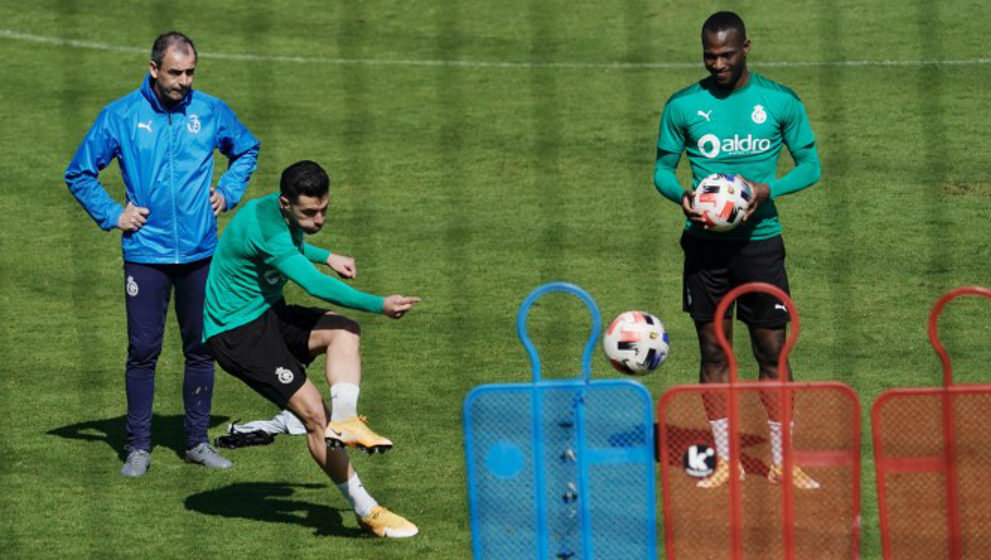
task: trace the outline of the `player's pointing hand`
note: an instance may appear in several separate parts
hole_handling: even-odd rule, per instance
[[[396,319],[400,318],[416,304],[422,300],[418,297],[397,295],[391,295],[385,298],[383,306],[383,313],[388,316]]]

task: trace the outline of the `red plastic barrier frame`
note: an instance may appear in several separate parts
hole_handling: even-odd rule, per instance
[[[972,392],[968,389],[958,389],[954,387],[951,360],[938,335],[938,318],[949,302],[964,295],[973,295],[991,299],[991,290],[978,286],[964,286],[949,291],[938,300],[931,311],[928,324],[928,331],[930,342],[940,359],[943,371],[943,388],[927,388],[895,390],[881,395],[872,408],[872,418],[875,460],[877,471],[877,485],[883,554],[886,559],[890,558],[891,548],[886,495],[883,473],[889,463],[883,455],[879,430],[881,406],[893,397],[914,392],[927,394],[940,393],[942,400],[942,421],[944,444],[942,465],[946,489],[949,560],[959,560],[961,556],[960,544],[959,493],[956,467],[957,459],[956,440],[952,409],[952,398],[954,394]],[[898,469],[902,471],[922,472],[930,470],[927,462]]]
[[[798,462],[802,466],[846,466],[850,468],[852,479],[852,499],[854,510],[854,518],[852,528],[854,535],[850,543],[849,559],[860,558],[860,461],[861,437],[859,396],[848,386],[839,382],[790,382],[791,386],[799,390],[812,388],[832,390],[844,394],[853,405],[854,415],[852,439],[849,453],[835,453],[831,451],[796,451],[787,446],[783,449],[783,456],[792,455],[793,463]],[[684,556],[676,554],[672,524],[668,522],[673,508],[672,495],[668,490],[672,485],[669,468],[674,463],[665,427],[668,423],[667,411],[673,398],[685,392],[703,394],[722,390],[733,393],[774,384],[766,381],[743,381],[736,383],[717,383],[676,387],[666,390],[658,401],[655,441],[658,445],[657,456],[661,465],[662,493],[662,501],[664,512],[664,545],[667,559],[680,559]],[[734,530],[738,531],[737,538],[741,544],[736,553],[729,557],[735,560],[741,559],[743,521],[741,504],[740,512],[735,523],[731,521],[731,539]],[[786,529],[794,526],[794,520],[790,523],[783,523]],[[790,551],[788,556],[793,559],[795,552]],[[800,544],[795,540],[795,550]]]
[[[715,330],[717,339],[729,361],[729,385],[738,384],[738,363],[732,347],[725,334],[723,319],[731,304],[742,295],[749,293],[766,293],[779,299],[787,307],[791,322],[791,331],[778,359],[779,387],[779,403],[791,403],[791,390],[788,383],[787,360],[800,332],[800,320],[794,304],[788,295],[781,289],[771,284],[754,282],[738,286],[725,295],[717,307],[715,314]],[[783,546],[786,560],[794,560],[794,544],[793,460],[790,445],[784,445],[783,464],[784,478],[781,485],[783,506]],[[738,560],[743,558],[742,537],[742,494],[738,477],[730,476],[731,559]],[[738,398],[736,392],[727,389],[728,412],[730,441],[730,465],[738,465],[740,451]],[[783,442],[791,442],[791,406],[783,405],[781,418]]]

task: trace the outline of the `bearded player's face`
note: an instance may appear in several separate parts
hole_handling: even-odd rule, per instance
[[[733,89],[737,84],[746,67],[746,58],[749,51],[750,44],[749,40],[743,39],[735,28],[721,31],[703,33],[703,56],[705,66],[719,87]]]
[[[312,197],[300,194],[295,201],[291,202],[284,196],[280,196],[280,205],[290,221],[294,226],[298,227],[307,234],[313,234],[319,232],[325,222],[327,209],[329,205],[329,196],[325,195],[321,197]]]

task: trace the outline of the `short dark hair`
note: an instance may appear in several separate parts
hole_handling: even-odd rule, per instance
[[[706,33],[716,33],[729,30],[736,30],[738,33],[742,42],[747,39],[746,29],[743,20],[736,13],[728,11],[721,11],[713,14],[707,18],[702,27],[702,39],[704,42]]]
[[[184,45],[193,51],[194,58],[198,59],[198,55],[194,43],[189,37],[182,33],[177,31],[171,31],[160,35],[156,38],[151,51],[151,59],[157,67],[161,67],[162,61],[167,50],[171,47],[178,45]]]
[[[300,195],[319,198],[329,194],[330,177],[320,165],[312,161],[304,160],[295,163],[286,168],[282,173],[280,183],[280,193],[291,202],[295,202]]]

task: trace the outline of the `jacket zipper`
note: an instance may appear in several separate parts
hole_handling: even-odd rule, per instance
[[[174,244],[174,264],[179,264],[179,246],[178,223],[178,216],[176,202],[176,198],[174,174],[174,162],[175,158],[174,149],[174,135],[172,127],[172,123],[171,112],[167,112],[168,117],[169,155],[168,161],[169,163],[169,189],[170,193],[173,213],[172,217]]]

